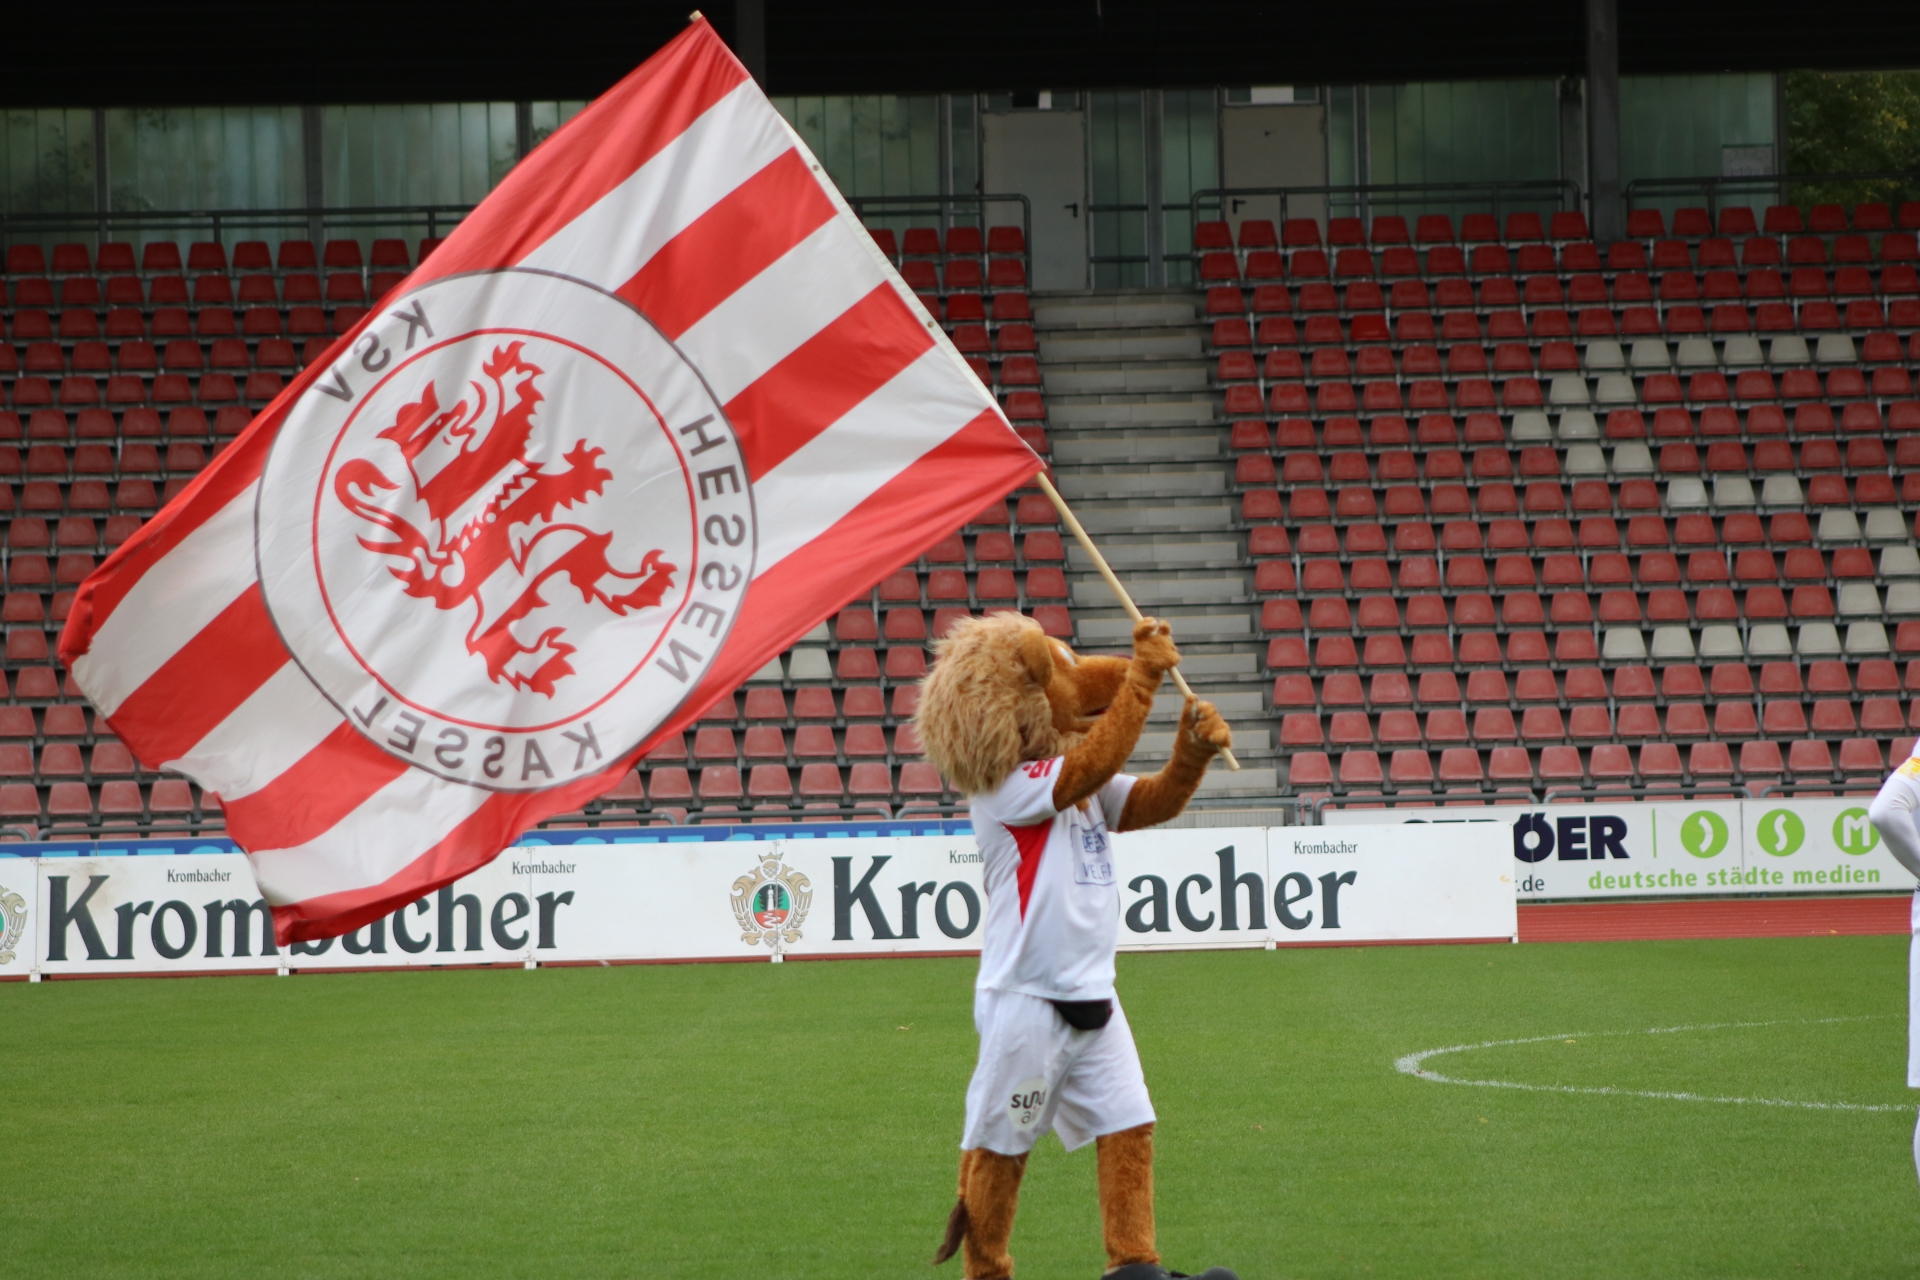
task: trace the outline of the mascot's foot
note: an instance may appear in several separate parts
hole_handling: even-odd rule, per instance
[[[1173,1272],[1157,1264],[1133,1263],[1105,1273],[1101,1280],[1239,1280],[1236,1273],[1224,1267],[1216,1267],[1189,1278],[1186,1273]]]

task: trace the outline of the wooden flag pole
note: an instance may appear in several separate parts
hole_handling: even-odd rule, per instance
[[[1088,555],[1130,617],[1138,623],[1144,616],[1045,472],[1036,473],[1036,480],[1078,542]],[[1176,686],[1183,695],[1189,698],[1196,697],[1177,667],[1169,671]],[[1238,771],[1240,766],[1230,749],[1220,753],[1230,770]]]

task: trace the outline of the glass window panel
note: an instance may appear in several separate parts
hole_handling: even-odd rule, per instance
[[[1721,173],[1723,145],[1770,146],[1776,145],[1772,74],[1732,74],[1621,77],[1622,182],[1643,178],[1711,176]],[[1657,207],[1670,214],[1676,208],[1705,202],[1701,193],[1635,200],[1638,207]],[[1773,202],[1772,194],[1744,197],[1757,205]]]
[[[1146,259],[1144,165],[1141,94],[1137,92],[1096,92],[1088,94],[1092,221],[1095,284],[1099,287],[1133,287],[1145,284]]]

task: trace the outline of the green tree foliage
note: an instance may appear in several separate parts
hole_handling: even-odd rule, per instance
[[[1798,71],[1787,75],[1787,172],[1797,174],[1867,173],[1907,172],[1915,177],[1838,183],[1795,184],[1792,195],[1796,203],[1896,201],[1920,198],[1920,71],[1841,73]]]

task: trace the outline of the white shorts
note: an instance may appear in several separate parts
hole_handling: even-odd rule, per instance
[[[1914,933],[1910,947],[1908,1084],[1910,1088],[1920,1088],[1920,890],[1916,890],[1912,905],[1911,923]]]
[[[997,990],[977,990],[974,1019],[981,1039],[979,1060],[968,1089],[963,1149],[985,1148],[1009,1156],[1027,1154],[1043,1134],[1056,1131],[1066,1149],[1075,1150],[1098,1137],[1153,1122],[1155,1118],[1129,1024],[1117,998],[1110,1022],[1097,1031],[1071,1029],[1049,1001],[1034,996]]]

